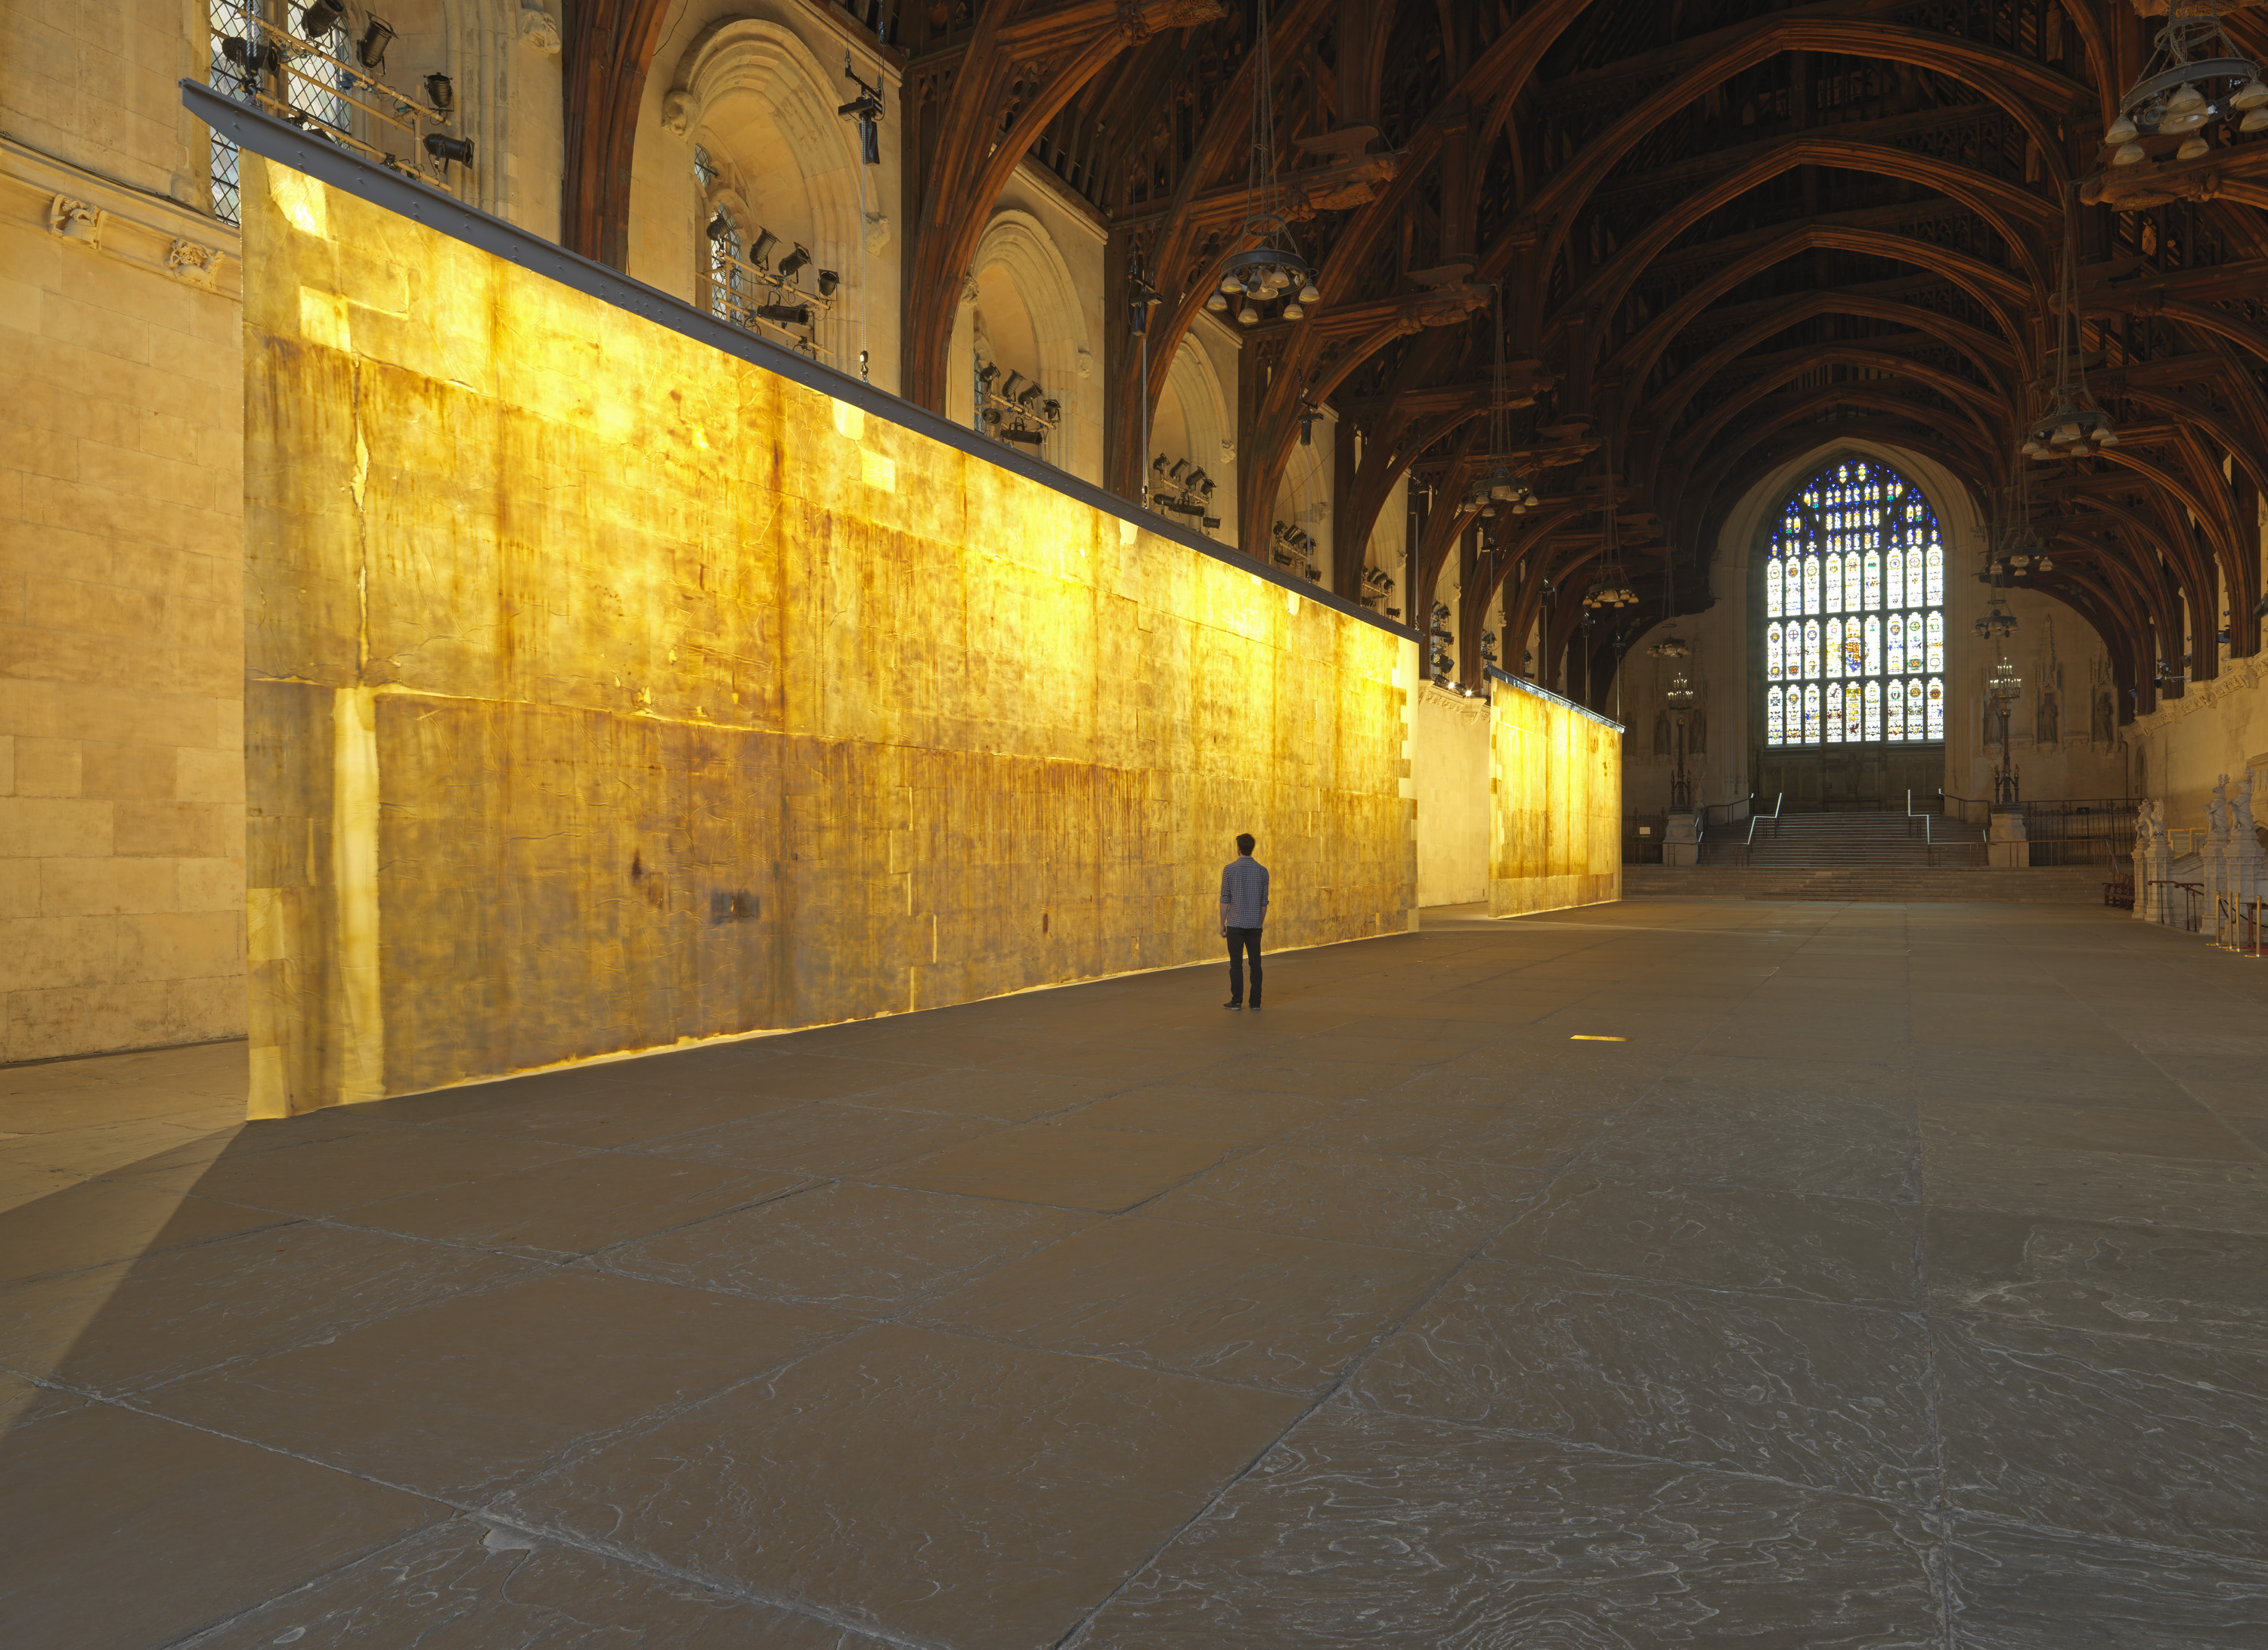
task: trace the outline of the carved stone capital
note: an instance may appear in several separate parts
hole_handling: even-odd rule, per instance
[[[677,88],[666,93],[662,102],[660,119],[665,130],[681,137],[688,134],[693,110],[693,99],[689,92]]]

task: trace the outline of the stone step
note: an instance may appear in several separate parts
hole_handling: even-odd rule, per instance
[[[2102,867],[2014,869],[1972,868],[1837,870],[1826,868],[1799,870],[1703,866],[1631,866],[1624,867],[1625,895],[1683,895],[1739,899],[1844,901],[1865,902],[1903,902],[1917,901],[1984,901],[2101,904],[2103,882],[2113,880]]]

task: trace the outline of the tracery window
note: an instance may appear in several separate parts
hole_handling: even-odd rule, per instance
[[[1765,556],[1762,613],[1766,744],[1775,747],[1941,740],[1944,736],[1944,547],[1934,511],[1916,484],[1877,460],[1839,459],[1800,485],[1785,505]]]

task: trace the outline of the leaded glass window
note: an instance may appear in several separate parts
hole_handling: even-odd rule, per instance
[[[1899,472],[1872,459],[1839,459],[1800,484],[1787,499],[1766,549],[1762,606],[1764,681],[1786,685],[1767,699],[1765,738],[1770,746],[1942,740],[1942,674],[1945,670],[1944,548],[1935,512],[1919,489]]]

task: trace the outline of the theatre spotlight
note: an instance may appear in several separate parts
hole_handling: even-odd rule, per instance
[[[755,239],[750,246],[747,261],[754,268],[766,268],[772,249],[776,247],[778,237],[770,231],[759,227]]]
[[[816,279],[819,294],[824,298],[831,298],[840,286],[840,273],[831,269],[821,269],[817,273]]]
[[[811,262],[811,254],[799,242],[791,253],[780,260],[777,272],[783,281],[794,282],[803,269]]]
[[[223,54],[247,85],[276,60],[275,53],[262,42],[237,37],[226,37],[222,43]]]
[[[474,159],[474,142],[468,138],[451,136],[438,133],[428,133],[423,140],[424,148],[436,161],[445,165],[453,162],[470,169]]]
[[[809,306],[770,303],[755,306],[755,313],[763,320],[784,326],[804,327],[809,325],[812,313]]]
[[[1151,467],[1153,473],[1161,476],[1165,475],[1168,462],[1167,456],[1161,452],[1154,457]]]
[[[345,11],[340,0],[311,0],[302,10],[300,18],[302,34],[306,39],[319,45],[326,41],[342,19]]]
[[[424,77],[423,85],[431,106],[445,119],[453,114],[454,105],[453,84],[446,74],[436,72]]]
[[[375,73],[384,71],[386,49],[395,37],[395,31],[384,21],[372,18],[368,22],[356,49],[357,60],[361,65]]]
[[[1042,429],[1020,427],[1003,430],[998,433],[1003,440],[1019,444],[1036,446],[1044,441],[1046,431]]]
[[[1023,398],[1027,393],[1036,388],[1033,382],[1017,371],[1011,370],[999,393],[1005,399],[1020,406],[1024,404]]]
[[[1051,424],[1058,422],[1061,415],[1061,405],[1060,401],[1051,398],[1043,401],[1039,410],[1042,417]]]

